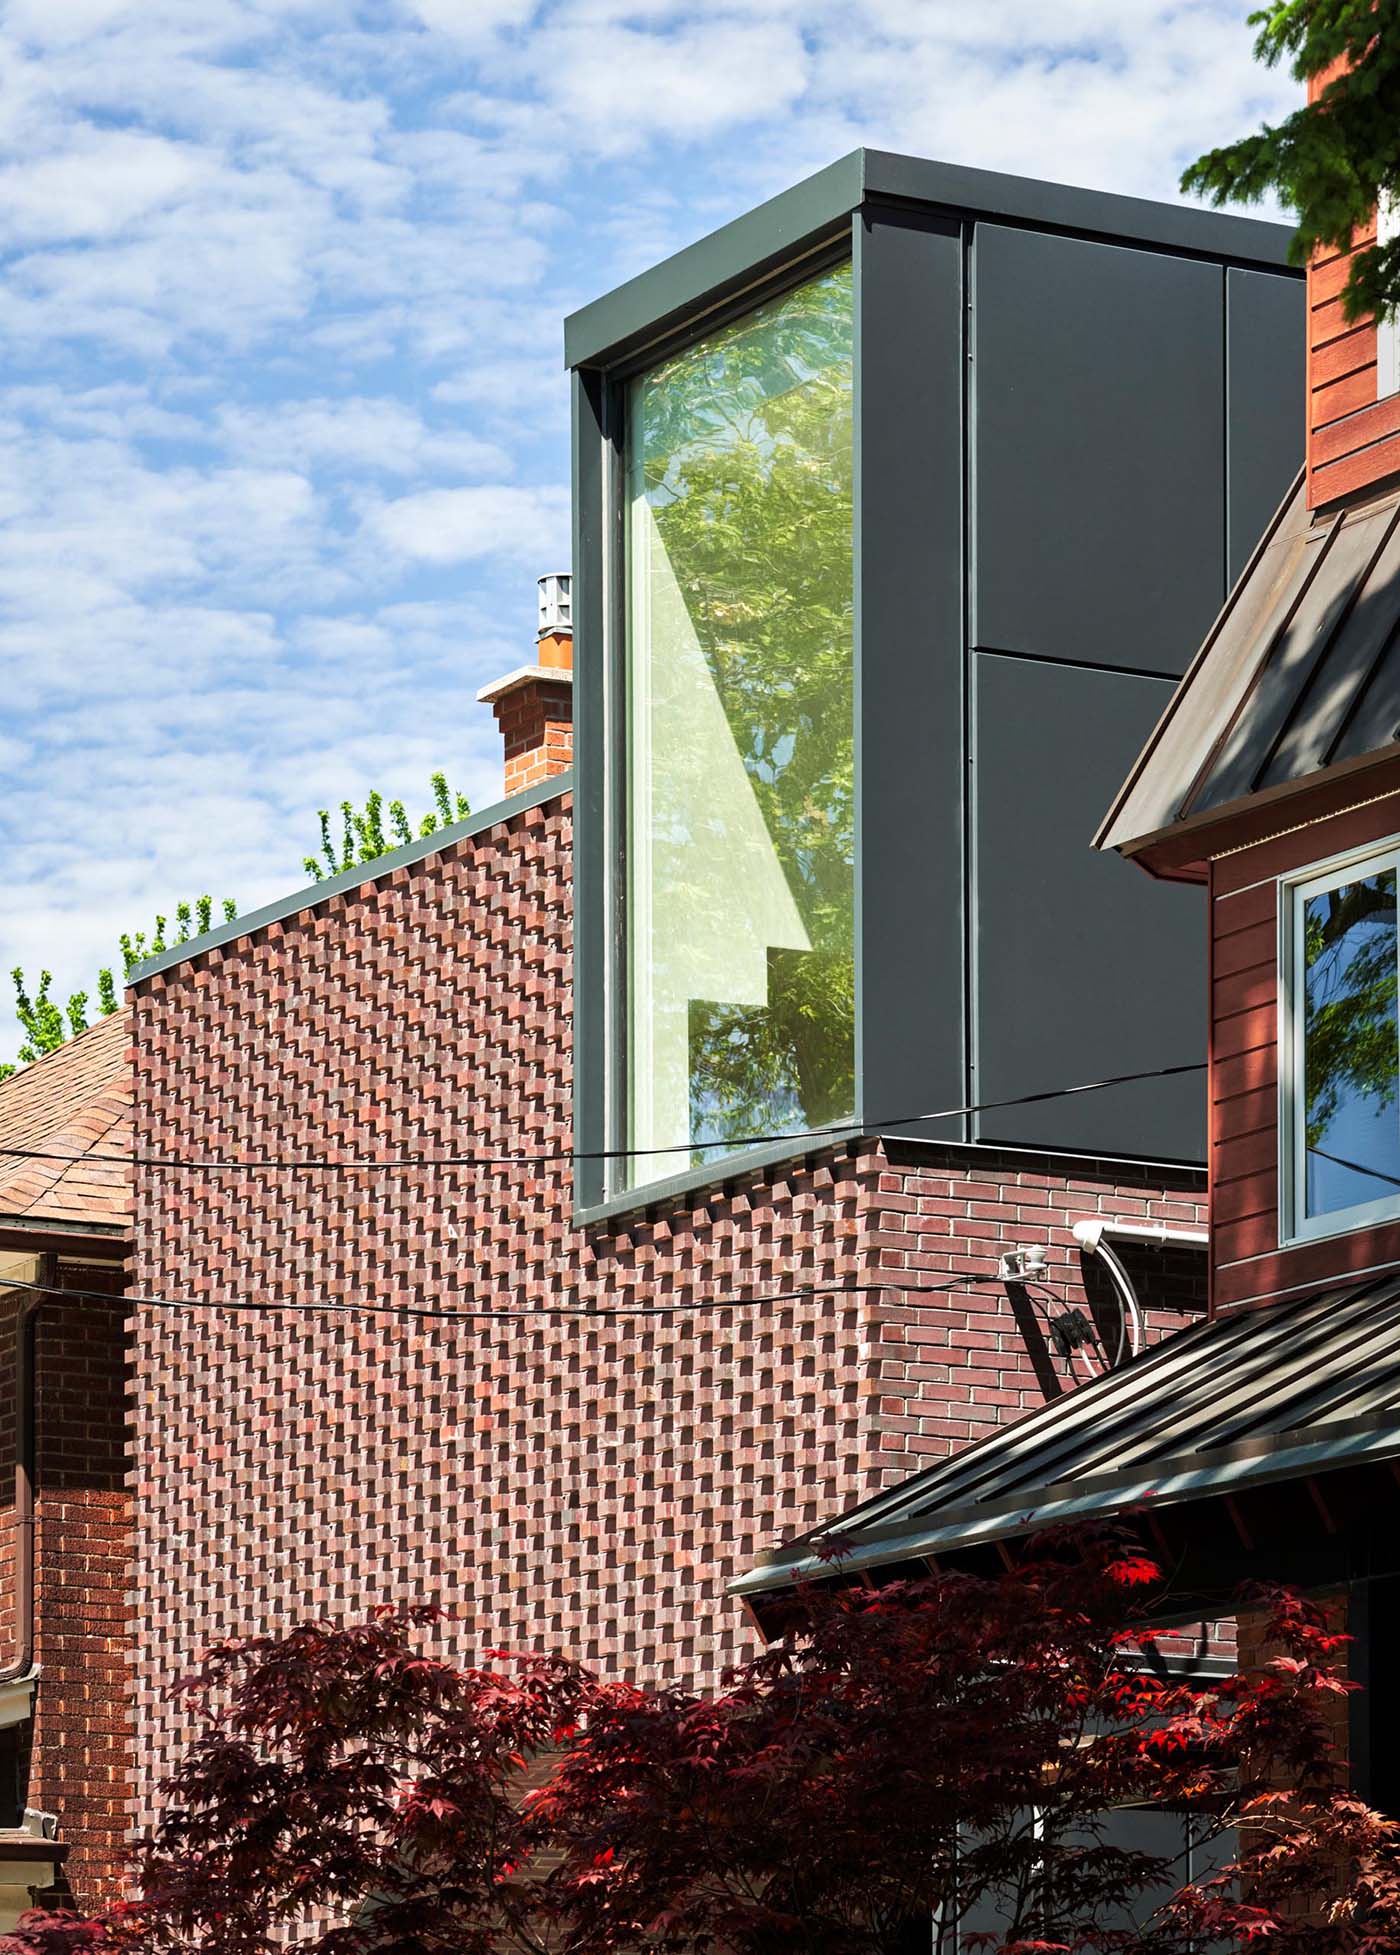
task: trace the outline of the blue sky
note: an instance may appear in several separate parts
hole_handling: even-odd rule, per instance
[[[121,930],[204,890],[251,907],[301,883],[319,806],[377,787],[426,809],[428,773],[439,766],[482,807],[499,794],[500,747],[476,689],[530,654],[536,574],[567,564],[567,414],[559,322],[569,309],[860,143],[1166,198],[1196,152],[1292,105],[1293,84],[1252,66],[1244,0],[712,0],[707,4],[493,0],[8,0],[0,13],[0,326],[5,352],[0,400],[0,832],[7,872],[0,918],[0,970],[49,962],[59,996],[86,982]]]

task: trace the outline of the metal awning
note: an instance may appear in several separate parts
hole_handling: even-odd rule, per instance
[[[1130,1365],[1079,1389],[786,1545],[732,1583],[731,1594],[754,1597],[833,1572],[830,1549],[840,1546],[840,1572],[870,1570],[1010,1540],[1038,1529],[1143,1507],[1151,1511],[1400,1456],[1400,1272],[1360,1286],[1236,1312],[1174,1334]]]

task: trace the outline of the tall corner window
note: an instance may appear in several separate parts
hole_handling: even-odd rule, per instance
[[[1397,930],[1397,886],[1400,881],[1400,843],[1285,886],[1284,982],[1285,1016],[1281,1077],[1283,1100],[1283,1234],[1294,1240],[1338,1232],[1400,1215],[1400,1107],[1397,1103],[1400,1049],[1397,985],[1400,934]]]
[[[842,1121],[854,1113],[853,440],[852,273],[848,262],[774,298],[631,381],[626,411],[626,639],[624,876],[626,1034],[620,1101],[630,1151],[626,1186],[637,1186],[722,1158],[760,1136]]]

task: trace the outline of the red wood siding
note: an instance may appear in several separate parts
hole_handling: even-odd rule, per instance
[[[1337,813],[1216,859],[1211,866],[1211,953],[1210,1142],[1213,1301],[1217,1308],[1268,1299],[1400,1261],[1400,1222],[1280,1250],[1278,1222],[1278,952],[1277,879],[1369,841],[1381,842],[1400,831],[1400,788],[1387,789],[1400,775],[1393,767],[1361,808],[1345,806],[1356,783],[1337,783]]]
[[[1375,222],[1354,235],[1351,251],[1320,253],[1308,270],[1309,323],[1308,500],[1316,508],[1378,482],[1400,470],[1400,397],[1377,401],[1377,334],[1370,319],[1349,327],[1342,316],[1341,294],[1348,277],[1352,252],[1375,241]],[[1309,82],[1309,100],[1314,102],[1340,69],[1338,63]]]
[[[1343,316],[1341,294],[1349,273],[1352,252],[1324,255],[1313,262],[1308,271],[1309,331],[1308,469],[1310,505],[1320,507],[1400,472],[1400,394],[1377,400],[1377,331],[1371,319],[1349,326]],[[1353,250],[1375,242],[1374,223],[1354,238]]]

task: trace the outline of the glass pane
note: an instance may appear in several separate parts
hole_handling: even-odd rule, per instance
[[[759,309],[632,383],[628,420],[628,897],[629,1145],[674,1151],[635,1162],[633,1181],[651,1180],[726,1151],[696,1145],[842,1120],[854,1112],[853,909],[852,276],[846,265]]]
[[[1400,1118],[1397,1114],[1397,951],[1396,874],[1393,868],[1339,886],[1303,902],[1306,1216],[1325,1215],[1382,1199],[1400,1190]]]

